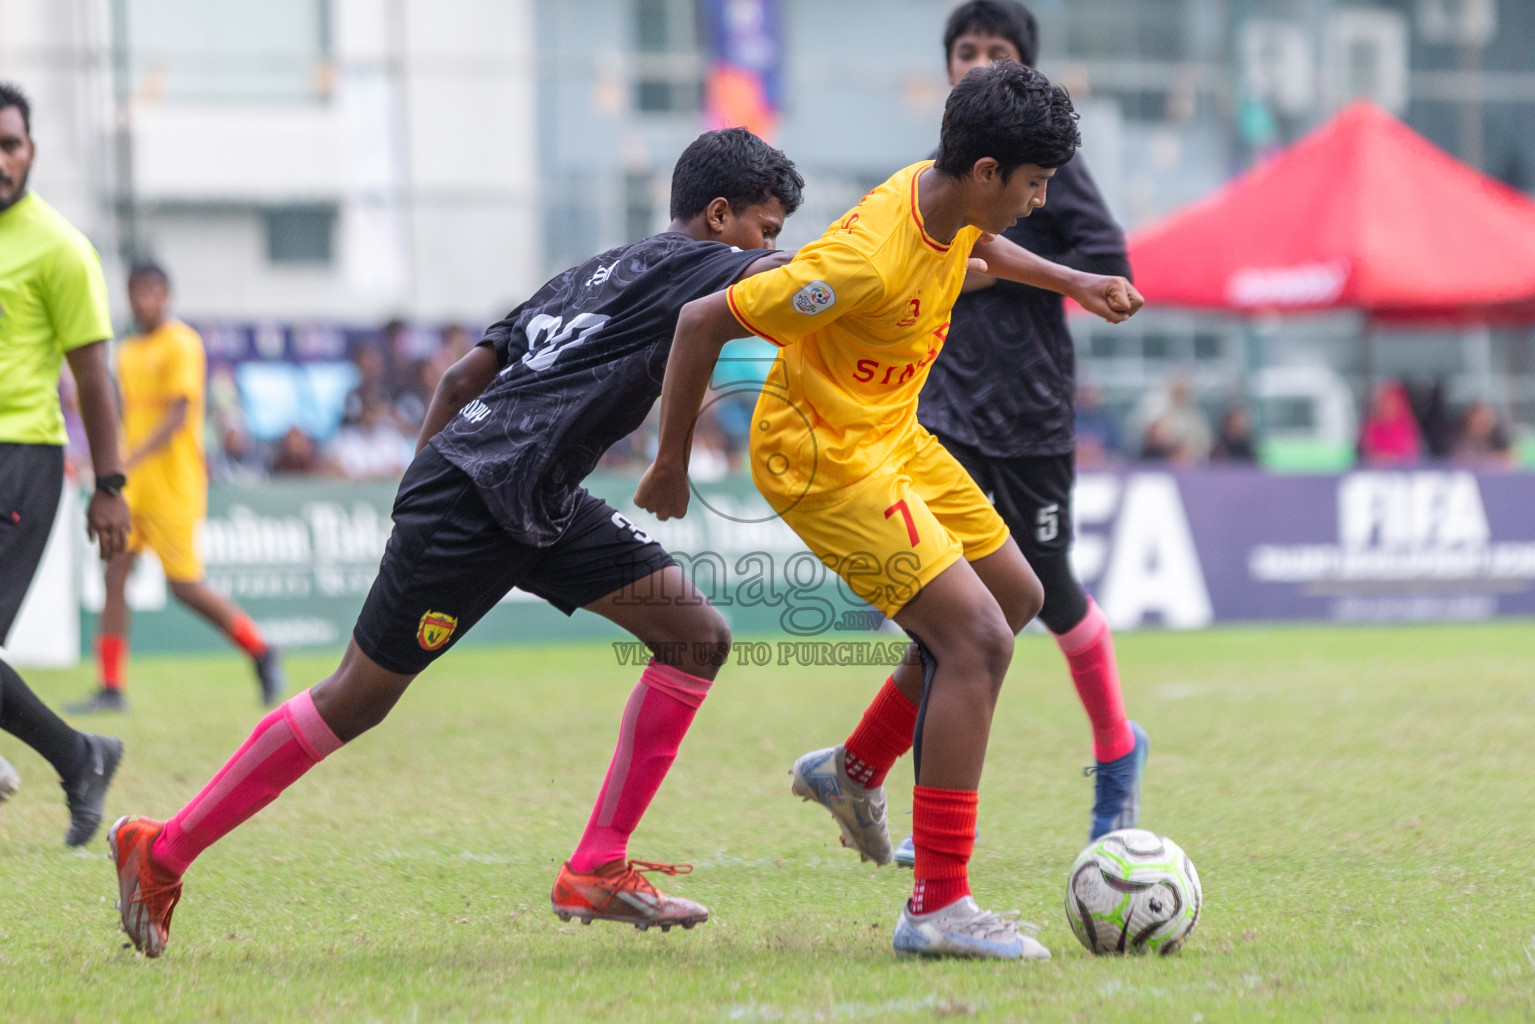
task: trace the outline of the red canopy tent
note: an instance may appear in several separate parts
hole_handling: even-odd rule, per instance
[[[1535,320],[1535,201],[1455,159],[1376,106],[1360,101],[1271,160],[1247,172],[1221,190],[1131,237],[1130,254],[1136,282],[1149,304],[1249,312],[1357,309],[1386,320]]]

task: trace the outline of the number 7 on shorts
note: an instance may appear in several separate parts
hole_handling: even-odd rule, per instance
[[[919,544],[920,539],[912,516],[905,499],[901,499],[884,511],[884,516],[888,520],[894,512],[899,512],[904,521],[910,542],[913,548]]]

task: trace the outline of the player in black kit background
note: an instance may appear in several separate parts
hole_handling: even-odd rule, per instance
[[[800,204],[803,181],[788,158],[742,128],[703,134],[683,152],[672,175],[671,224],[666,232],[607,252],[554,278],[500,322],[443,379],[428,411],[417,456],[401,481],[386,552],[338,670],[270,714],[203,791],[167,822],[124,817],[111,830],[124,930],[151,957],[162,953],[184,873],[196,856],[272,800],[328,754],[383,720],[415,676],[450,647],[514,586],[537,594],[568,614],[585,607],[631,632],[655,652],[625,708],[616,753],[579,846],[560,871],[551,900],[561,918],[613,920],[645,927],[691,927],[709,918],[704,906],[657,891],[644,872],[683,873],[691,868],[627,859],[627,840],[658,789],[730,646],[728,626],[667,552],[611,507],[580,486],[607,448],[641,424],[659,395],[678,314],[683,304],[789,260],[772,249],[785,220]]]
[[[973,274],[954,308],[947,341],[920,396],[918,418],[962,464],[993,501],[1045,589],[1040,618],[1056,637],[1093,727],[1096,788],[1090,835],[1134,825],[1138,816],[1139,782],[1149,744],[1142,729],[1126,719],[1109,627],[1101,611],[1081,587],[1069,564],[1074,453],[1075,352],[1059,294]],[[1045,205],[1017,222],[1004,236],[1039,256],[1094,274],[1131,276],[1123,233],[1109,212],[1079,153],[1050,179]],[[1034,65],[1038,49],[1038,25],[1029,10],[1009,0],[976,0],[956,8],[945,25],[944,48],[950,85],[958,83],[971,68],[1003,59]],[[910,866],[913,854],[909,838],[896,852],[897,862]]]

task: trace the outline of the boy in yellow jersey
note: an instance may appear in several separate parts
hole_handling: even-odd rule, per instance
[[[283,695],[287,685],[278,655],[245,611],[204,583],[204,567],[195,541],[198,529],[207,512],[207,479],[203,445],[206,370],[202,340],[191,327],[168,315],[169,289],[167,273],[155,264],[141,263],[131,269],[128,282],[130,306],[143,333],[127,338],[119,348],[117,363],[129,481],[125,491],[133,523],[127,551],[109,561],[106,571],[106,600],[98,626],[97,649],[100,689],[89,698],[68,707],[74,713],[126,710],[123,675],[128,652],[129,611],[125,594],[127,578],[139,553],[147,547],[158,556],[173,596],[223,632],[253,660],[264,705],[273,707]]]
[[[958,84],[947,101],[938,158],[900,170],[786,265],[689,304],[681,312],[663,386],[659,452],[636,491],[636,503],[665,519],[685,514],[689,492],[686,471],[690,430],[722,344],[745,328],[781,347],[755,411],[750,460],[755,484],[802,540],[858,594],[894,620],[916,640],[921,664],[902,666],[881,691],[849,743],[800,757],[794,768],[794,793],[824,804],[839,822],[845,843],[881,865],[892,859],[881,780],[890,763],[861,763],[847,754],[850,747],[877,755],[914,738],[918,781],[914,792],[915,886],[893,936],[898,954],[1044,960],[1050,953],[1009,918],[981,910],[969,896],[967,867],[974,841],[978,788],[993,708],[1020,629],[1042,606],[1041,586],[997,513],[958,463],[916,421],[917,396],[946,340],[949,313],[970,269],[1062,293],[1112,323],[1138,310],[1143,300],[1126,279],[1081,273],[1033,256],[998,234],[1045,202],[1048,179],[1074,154],[1079,138],[1069,97],[1032,69],[1007,61],[977,69]]]

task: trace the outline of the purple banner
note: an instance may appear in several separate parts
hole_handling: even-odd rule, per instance
[[[377,326],[362,327],[328,324],[242,323],[193,319],[190,324],[201,334],[209,363],[280,362],[302,363],[346,360],[362,344],[392,348],[392,356],[402,362],[431,358],[441,347],[449,328],[403,326],[392,335]]]
[[[713,129],[742,126],[770,142],[775,140],[783,99],[783,41],[778,0],[705,0],[701,5],[709,63],[705,86],[706,127]]]
[[[1079,573],[1116,629],[1155,624],[1188,629],[1219,622],[1299,619],[1344,622],[1486,619],[1505,615],[1535,615],[1535,474],[1481,473],[1448,469],[1362,471],[1339,476],[1273,476],[1253,470],[1210,470],[1082,475],[1074,495],[1077,536],[1072,558]]]

